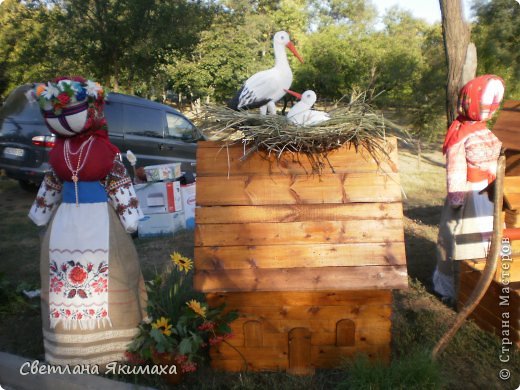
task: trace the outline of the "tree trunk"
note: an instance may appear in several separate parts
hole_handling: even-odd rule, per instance
[[[463,84],[463,71],[470,40],[470,32],[468,24],[463,19],[461,0],[439,0],[441,10],[444,41],[448,72],[448,76],[446,88],[446,105],[448,125],[457,117],[457,106],[458,93]]]
[[[470,42],[467,48],[466,57],[464,65],[460,84],[460,88],[472,79],[475,78],[477,67],[477,50],[475,44],[472,42]]]

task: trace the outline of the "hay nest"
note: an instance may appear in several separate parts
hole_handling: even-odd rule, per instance
[[[198,119],[203,132],[209,139],[224,142],[225,147],[238,143],[244,143],[244,155],[241,159],[246,159],[249,154],[262,149],[269,154],[275,153],[279,160],[284,153],[302,153],[308,157],[314,172],[321,173],[324,166],[328,166],[335,172],[327,157],[329,153],[345,145],[352,146],[357,150],[361,147],[367,150],[370,155],[379,164],[390,159],[385,143],[385,139],[390,133],[405,142],[409,138],[405,130],[401,129],[390,121],[385,121],[383,114],[374,109],[366,100],[366,94],[360,94],[348,103],[328,111],[331,119],[315,125],[303,126],[298,126],[289,122],[284,115],[260,115],[257,110],[235,111],[223,106],[211,105],[204,106]]]

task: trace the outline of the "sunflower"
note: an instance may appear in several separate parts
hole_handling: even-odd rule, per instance
[[[204,307],[202,307],[201,303],[195,300],[190,300],[190,301],[186,303],[190,309],[191,309],[197,314],[204,318],[206,317],[206,310],[208,310]]]
[[[164,335],[169,336],[171,335],[171,331],[172,325],[168,323],[169,320],[164,317],[159,318],[156,322],[152,323],[152,328],[155,329],[159,329]]]
[[[191,270],[193,265],[192,261],[188,258],[183,256],[177,252],[174,252],[174,253],[170,255],[171,259],[171,260],[180,270],[185,272],[188,273],[190,269]]]

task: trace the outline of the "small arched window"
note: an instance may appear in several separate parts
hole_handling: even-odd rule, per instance
[[[355,324],[353,320],[347,319],[343,319],[338,321],[336,325],[336,346],[355,346]]]

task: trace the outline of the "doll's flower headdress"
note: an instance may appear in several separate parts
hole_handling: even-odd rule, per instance
[[[75,105],[77,103],[88,102],[89,106],[93,104],[102,102],[104,100],[105,92],[102,86],[98,83],[90,80],[86,80],[80,77],[62,77],[46,83],[38,83],[32,89],[28,91],[27,96],[28,100],[32,102],[37,101],[42,111],[47,111],[52,110],[55,115],[60,115],[63,108]]]
[[[30,102],[38,102],[46,124],[50,131],[59,136],[66,137],[71,137],[77,134],[101,130],[107,131],[107,127],[103,112],[106,92],[101,85],[96,82],[79,77],[60,77],[45,83],[35,84],[32,89],[27,92],[26,96]]]

